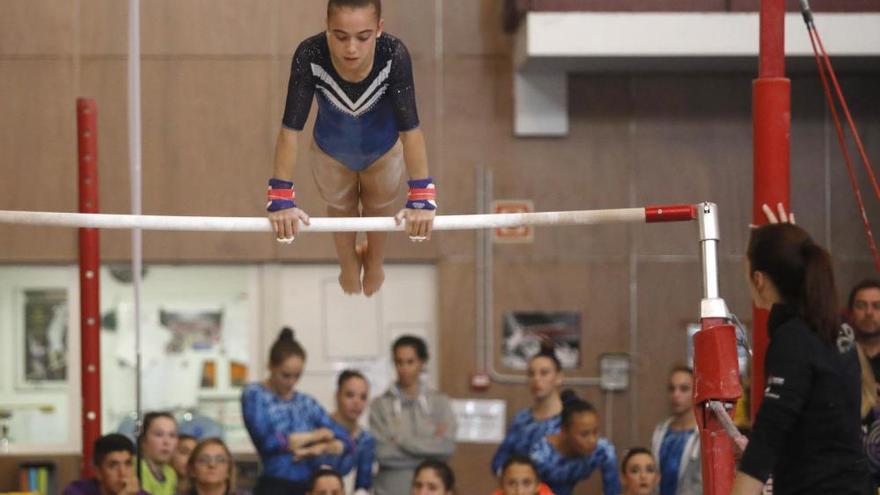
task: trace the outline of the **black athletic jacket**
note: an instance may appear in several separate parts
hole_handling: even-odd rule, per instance
[[[860,367],[854,344],[850,341],[840,341],[833,347],[825,344],[806,322],[785,305],[774,305],[767,324],[770,340],[765,361],[766,388],[763,402],[758,412],[749,444],[740,463],[740,471],[764,482],[772,472],[775,495],[796,494],[818,494],[829,495],[864,494],[870,485],[861,442],[860,393]]]

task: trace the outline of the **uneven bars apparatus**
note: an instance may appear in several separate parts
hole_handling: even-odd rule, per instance
[[[0,210],[0,223],[14,224],[107,229],[132,229],[176,231],[271,232],[272,227],[267,217],[227,217],[94,214]],[[696,205],[672,205],[641,208],[555,212],[520,213],[439,216],[434,219],[433,230],[466,230],[536,226],[591,225],[625,223],[654,223],[692,220],[696,218]],[[396,223],[393,217],[358,217],[354,218],[311,218],[311,225],[300,225],[300,232],[348,232],[403,231],[405,227]]]
[[[735,332],[726,303],[719,295],[718,246],[720,239],[717,205],[706,202],[695,205],[669,205],[619,209],[552,212],[463,215],[442,215],[434,218],[434,231],[492,229],[526,226],[551,226],[678,222],[697,220],[699,224],[703,278],[703,296],[700,309],[701,329],[694,337],[695,411],[700,428],[704,493],[718,495],[731,492],[734,473],[733,440],[729,434],[730,422],[723,411],[731,410],[742,393],[739,377]],[[0,210],[0,224],[15,224],[63,227],[181,231],[272,232],[272,226],[266,217],[221,217],[97,214]],[[311,225],[300,225],[301,232],[339,232],[402,231],[406,226],[397,224],[393,217],[363,217],[359,218],[311,218]]]

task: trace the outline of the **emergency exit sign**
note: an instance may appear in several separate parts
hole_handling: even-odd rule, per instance
[[[502,243],[529,243],[533,241],[534,234],[534,230],[532,226],[519,226],[521,227],[499,228],[494,230],[493,242]],[[530,213],[534,212],[534,203],[530,200],[497,200],[492,203],[492,211],[499,214],[510,213]]]

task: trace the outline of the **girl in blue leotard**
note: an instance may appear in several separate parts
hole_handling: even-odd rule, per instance
[[[563,380],[563,374],[561,364],[555,353],[554,346],[550,345],[542,345],[542,349],[529,360],[527,369],[528,383],[533,399],[533,405],[517,412],[512,420],[502,443],[498,448],[492,460],[491,466],[493,474],[497,476],[501,468],[513,453],[513,449],[526,429],[536,425],[533,429],[539,430],[545,435],[559,431],[561,407],[560,391]]]
[[[380,0],[328,0],[327,30],[303,41],[294,54],[281,130],[276,142],[273,177],[269,182],[268,206],[269,216],[279,242],[293,242],[300,221],[308,225],[308,216],[297,205],[292,181],[302,134],[314,99],[318,108],[312,139],[306,150],[319,191],[326,202],[328,215],[333,217],[394,216],[399,207],[395,205],[405,168],[410,179],[408,201],[396,216],[398,223],[405,221],[408,234],[413,241],[427,240],[430,236],[436,203],[436,191],[429,173],[424,135],[420,128],[409,52],[399,39],[384,32]],[[384,280],[383,260],[386,234],[368,232],[366,245],[356,246],[356,232],[334,234],[334,239],[341,270],[339,282],[344,292],[370,295],[378,291]]]
[[[588,478],[597,469],[601,470],[604,495],[619,495],[621,488],[614,446],[605,438],[599,436],[600,419],[597,411],[590,403],[581,399],[571,390],[562,392],[563,410],[560,417],[560,428],[558,432],[547,435],[534,425],[525,429],[514,449],[514,453],[529,457],[538,469],[540,477],[556,495],[571,495],[577,483]]]
[[[266,381],[246,385],[241,398],[244,423],[262,462],[263,470],[254,491],[255,495],[305,495],[313,472],[320,466],[317,457],[325,455],[344,455],[350,450],[347,433],[336,425],[313,397],[294,389],[304,369],[306,352],[295,339],[291,329],[285,328],[270,350],[269,368],[270,376]]]

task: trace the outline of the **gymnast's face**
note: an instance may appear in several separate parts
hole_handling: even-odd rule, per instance
[[[537,495],[539,486],[537,474],[534,468],[528,464],[513,463],[504,470],[501,479],[501,489],[503,495]]]
[[[327,34],[328,44],[334,66],[345,72],[344,77],[348,74],[359,74],[372,68],[377,38],[381,35],[384,23],[378,17],[374,6],[354,8],[350,7],[340,7],[333,9],[327,20]]]
[[[671,412],[673,415],[680,416],[690,411],[693,407],[693,375],[684,371],[676,371],[670,375],[668,386],[668,398]]]
[[[398,378],[399,385],[403,388],[414,386],[418,381],[424,366],[424,362],[418,356],[414,347],[404,345],[399,347],[394,350],[394,363]]]
[[[369,385],[365,380],[356,376],[345,381],[337,392],[337,411],[349,421],[356,421],[361,415],[366,407],[369,395]]]
[[[541,400],[545,399],[553,394],[558,394],[558,391],[562,384],[562,373],[556,369],[556,365],[552,359],[544,356],[536,356],[529,361],[527,373],[530,390],[533,396],[537,400]]]
[[[625,489],[624,495],[651,495],[655,490],[659,482],[660,478],[656,464],[652,456],[644,453],[632,455],[627,462],[622,471],[623,478],[622,483]]]
[[[594,452],[597,446],[599,437],[599,420],[598,415],[594,412],[586,411],[573,414],[569,425],[563,426],[562,430],[568,450],[577,456],[585,456]]]
[[[411,495],[448,495],[452,493],[451,490],[448,490],[439,474],[434,469],[428,468],[423,468],[415,474],[412,484]]]
[[[275,393],[284,397],[291,395],[294,391],[295,386],[300,378],[304,367],[304,361],[301,356],[291,355],[280,364],[275,366],[270,366],[270,380],[271,387]]]

